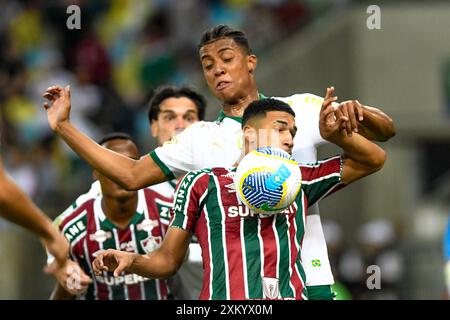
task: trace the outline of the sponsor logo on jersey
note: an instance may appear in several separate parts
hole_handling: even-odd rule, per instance
[[[267,277],[262,277],[262,282],[264,298],[273,299],[278,299],[280,294],[279,289],[279,279],[275,278]]]
[[[97,241],[100,245],[101,244],[108,239],[112,237],[112,233],[108,231],[101,230],[97,230],[94,234],[89,235],[89,240],[93,241]]]
[[[229,218],[242,217],[252,217],[256,215],[257,215],[261,218],[265,218],[273,216],[273,214],[260,214],[254,213],[251,209],[244,205],[240,205],[238,206],[229,206],[227,209],[227,214]],[[292,205],[286,209],[278,214],[279,215],[287,215],[295,213],[295,209],[293,205]]]
[[[231,183],[224,186],[224,187],[228,189],[228,193],[236,193],[235,183],[233,182]]]
[[[197,175],[198,174],[203,172],[208,173],[209,171],[210,170],[206,170],[202,169],[204,170],[197,170],[193,171],[185,176],[179,186],[178,191],[177,191],[173,210],[176,211],[181,211],[183,206],[186,201],[187,191],[189,187],[190,184]]]
[[[324,100],[324,99],[318,97],[312,96],[307,96],[305,99],[305,103],[315,104],[318,105],[322,105],[322,104]]]
[[[78,221],[74,224],[69,227],[64,233],[66,238],[70,241],[75,238],[80,234],[86,229],[84,224],[82,220]]]
[[[236,172],[230,171],[226,174],[222,175],[221,176],[225,178],[229,178],[234,179]]]
[[[164,224],[168,224],[170,220],[170,210],[171,206],[168,206],[164,204],[159,203],[158,200],[155,200],[159,213],[160,217],[160,221]]]
[[[141,223],[137,225],[137,230],[143,230],[151,234],[152,230],[159,225],[157,220],[147,219],[149,218],[145,219],[141,222]]]
[[[134,241],[129,241],[120,244],[120,249],[121,251],[132,252],[137,252],[136,243],[135,245]]]
[[[118,277],[110,276],[95,276],[96,281],[110,286],[116,286],[125,284],[126,285],[130,285],[137,284],[146,281],[150,279],[134,274],[125,274],[127,275],[116,276]]]

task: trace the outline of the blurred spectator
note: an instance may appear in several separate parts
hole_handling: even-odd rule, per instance
[[[397,247],[397,238],[393,225],[387,220],[379,219],[368,222],[360,226],[354,238],[348,242],[353,243],[358,243],[360,246],[346,245],[342,236],[342,228],[337,222],[330,220],[323,220],[323,227],[324,233],[327,243],[329,256],[335,282],[334,291],[341,294],[341,297],[337,296],[336,299],[354,299],[359,300],[388,299],[402,299],[401,289],[400,286],[405,269],[402,255]],[[379,267],[380,273],[380,289],[369,289],[367,283],[370,276],[374,274],[368,266],[375,266]]]
[[[359,242],[361,245],[365,264],[364,269],[366,271],[368,266],[374,265],[379,267],[381,272],[381,289],[364,290],[360,298],[365,299],[373,299],[396,300],[401,299],[400,292],[400,286],[402,278],[404,274],[404,267],[403,258],[397,246],[397,237],[393,226],[390,221],[383,219],[379,219],[368,222],[361,226],[357,234]],[[371,275],[368,273],[365,278]]]

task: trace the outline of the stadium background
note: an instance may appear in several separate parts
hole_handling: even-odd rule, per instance
[[[65,208],[80,194],[88,190],[92,178],[90,169],[69,150],[48,128],[41,93],[51,84],[71,84],[73,101],[72,120],[93,139],[113,130],[125,131],[137,138],[143,151],[150,151],[156,145],[149,135],[145,102],[158,84],[188,84],[204,93],[208,99],[207,120],[214,120],[220,105],[208,92],[202,77],[196,46],[204,30],[221,22],[244,29],[259,60],[256,76],[259,89],[266,95],[289,95],[293,93],[309,92],[323,96],[328,85],[335,85],[340,101],[356,98],[365,104],[379,107],[395,119],[397,136],[384,146],[389,154],[384,170],[321,202],[321,213],[335,275],[354,299],[440,299],[444,297],[442,238],[449,211],[450,189],[450,42],[447,37],[450,26],[450,3],[446,1],[425,1],[239,0],[127,1],[123,0],[71,1],[20,1],[2,0],[0,4],[0,98],[2,157],[9,173],[49,216],[54,217]],[[46,258],[36,238],[19,228],[0,220],[0,299],[47,299],[53,286],[53,279],[41,272]],[[66,9],[71,3],[81,7],[81,30],[68,30]],[[381,267],[381,290],[367,290],[367,266],[374,264]],[[369,30],[366,25],[369,4],[378,4],[381,9],[381,30]],[[324,148],[319,155],[329,155],[337,149]]]

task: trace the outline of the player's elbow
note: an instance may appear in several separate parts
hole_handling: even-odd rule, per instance
[[[136,181],[133,177],[129,177],[127,176],[123,178],[117,183],[121,186],[121,187],[128,191],[136,191],[140,189],[141,189]]]
[[[387,158],[387,154],[386,153],[383,149],[379,148],[378,148],[377,152],[374,152],[372,156],[370,167],[370,171],[373,173],[374,172],[376,172],[382,169],[385,163]]]
[[[136,191],[145,187],[142,183],[140,178],[142,177],[142,173],[138,173],[133,170],[127,170],[127,172],[124,172],[121,176],[118,182],[119,185],[123,188],[128,191]]]
[[[396,135],[396,130],[394,122],[390,117],[389,119],[388,117],[386,126],[385,126],[383,134],[380,140],[381,142],[385,142],[392,138]]]

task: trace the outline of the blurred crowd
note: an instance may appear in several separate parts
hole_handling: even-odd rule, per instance
[[[43,102],[41,93],[52,84],[71,84],[73,112],[70,119],[84,132],[95,140],[110,131],[122,131],[131,134],[144,146],[149,141],[146,104],[154,88],[161,84],[189,84],[194,75],[201,71],[197,56],[197,44],[203,31],[219,23],[230,24],[246,31],[256,53],[298,30],[327,9],[331,1],[230,0],[214,1],[186,0],[182,1],[74,0],[69,1],[3,0],[0,4],[0,102],[2,155],[9,174],[51,217],[67,206],[77,193],[86,189],[90,180],[90,172],[86,165],[51,133],[41,106]],[[75,4],[81,8],[81,29],[68,29],[66,23],[72,12],[66,13],[67,7]]]

